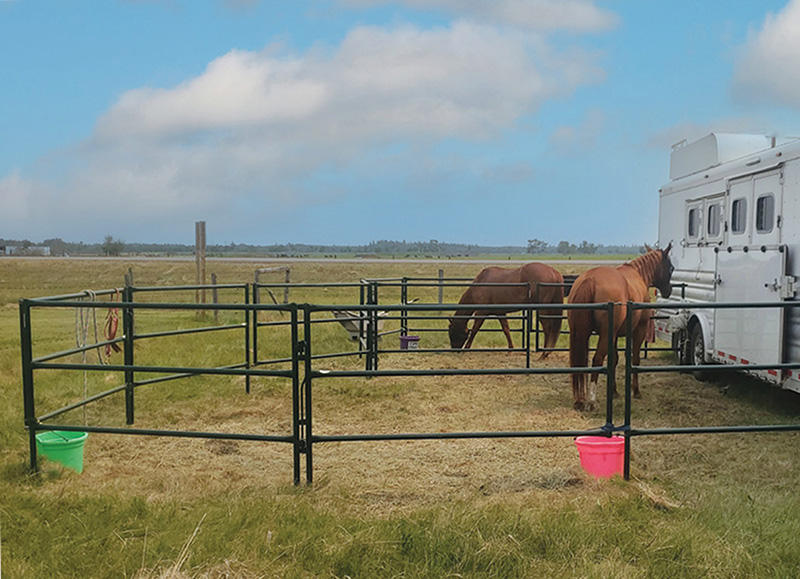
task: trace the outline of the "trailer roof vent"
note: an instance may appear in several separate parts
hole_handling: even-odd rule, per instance
[[[711,133],[691,143],[684,140],[674,145],[671,155],[670,172],[670,179],[672,180],[696,173],[745,156],[770,148],[773,144],[772,137],[759,135]]]

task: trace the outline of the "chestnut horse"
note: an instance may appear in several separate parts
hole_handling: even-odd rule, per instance
[[[625,304],[629,301],[643,303],[650,301],[649,287],[656,287],[665,299],[671,295],[671,276],[674,268],[669,258],[671,243],[663,250],[653,250],[647,247],[647,253],[632,261],[617,267],[596,267],[585,272],[576,279],[569,294],[568,304],[614,302],[614,345],[620,335],[625,334],[626,312]],[[570,367],[588,367],[589,337],[594,332],[600,336],[592,362],[592,367],[601,366],[607,354],[611,368],[616,367],[616,345],[613,351],[608,352],[608,315],[606,310],[590,309],[569,309],[567,315],[570,332]],[[572,373],[574,407],[578,410],[593,410],[596,406],[596,390],[598,375],[592,372],[587,397],[585,373]],[[638,365],[640,361],[640,350],[647,333],[652,310],[636,310],[632,321],[633,335],[626,337],[632,340],[633,364]],[[633,396],[640,397],[638,375],[634,374],[632,380]]]
[[[546,304],[563,304],[564,294],[563,285],[539,285],[543,284],[563,284],[563,276],[550,266],[539,263],[530,263],[515,269],[488,267],[482,270],[474,279],[471,285],[462,296],[458,304],[490,305],[539,303]],[[495,310],[458,310],[449,323],[449,334],[451,347],[469,349],[487,316],[499,316],[499,321],[507,339],[509,350],[514,348],[505,314],[516,310],[507,308],[499,308]],[[545,336],[545,348],[554,348],[560,334],[562,309],[546,311],[547,318],[540,320]],[[467,327],[470,318],[475,318],[472,327],[469,331]],[[492,286],[479,284],[510,284]],[[548,352],[544,351],[541,358],[547,357]]]

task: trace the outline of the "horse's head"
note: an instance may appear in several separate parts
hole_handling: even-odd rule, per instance
[[[657,288],[663,298],[669,298],[672,292],[671,278],[674,268],[669,257],[669,253],[672,245],[671,241],[664,250],[658,250],[661,254],[661,260],[654,274],[652,285]]]
[[[467,324],[466,318],[462,319],[463,318],[455,315],[452,319],[450,317],[448,330],[451,348],[454,349],[462,349],[468,337]]]

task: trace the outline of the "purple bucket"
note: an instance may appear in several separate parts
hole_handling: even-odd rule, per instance
[[[400,350],[414,350],[419,349],[419,336],[400,336]]]

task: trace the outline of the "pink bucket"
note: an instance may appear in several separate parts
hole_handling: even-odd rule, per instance
[[[624,437],[616,436],[609,437],[597,436],[583,436],[575,439],[575,443],[579,451],[581,465],[586,472],[598,478],[609,478],[616,474],[623,475],[624,469]]]

